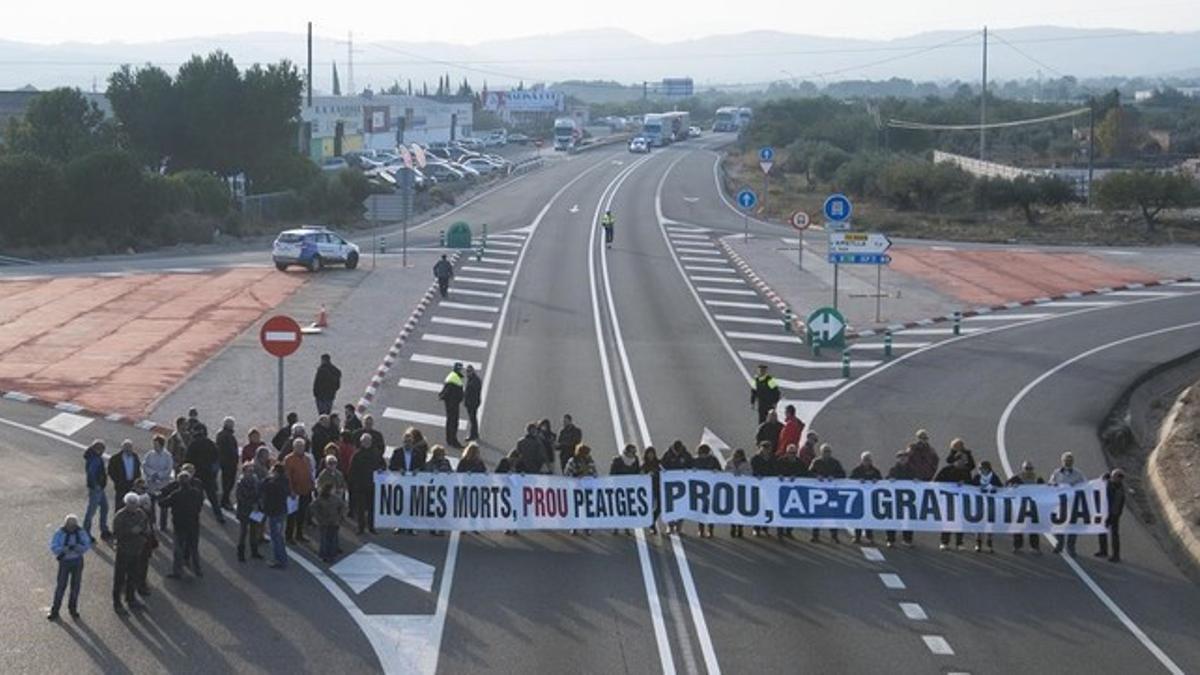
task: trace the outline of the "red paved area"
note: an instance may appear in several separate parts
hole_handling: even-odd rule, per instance
[[[149,406],[253,322],[292,294],[307,279],[302,275],[288,275],[268,268],[215,271],[202,274],[142,274],[116,278],[72,277],[30,281],[0,281],[0,389],[16,390],[50,400],[75,402],[86,407],[137,416],[145,413]]]
[[[921,278],[967,304],[986,305],[1029,299],[1061,293],[1155,280],[1159,277],[1145,270],[1113,264],[1099,257],[1083,253],[1059,253],[1036,251],[978,250],[937,251],[927,248],[893,248],[889,253],[892,257],[891,269]]]

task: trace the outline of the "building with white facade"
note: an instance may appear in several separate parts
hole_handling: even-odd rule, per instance
[[[313,96],[311,106],[301,106],[300,149],[315,161],[366,149],[393,149],[399,144],[445,142],[472,135],[473,119],[473,104],[470,100],[443,102],[417,96],[368,94],[356,96]]]

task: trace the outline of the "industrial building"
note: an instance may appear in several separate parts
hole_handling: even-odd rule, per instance
[[[416,96],[398,95],[376,95],[368,93],[355,96],[313,96],[311,105],[302,105],[301,112],[300,150],[315,161],[366,149],[382,150],[395,148],[398,144],[446,142],[473,135],[473,101],[468,98],[446,102]]]

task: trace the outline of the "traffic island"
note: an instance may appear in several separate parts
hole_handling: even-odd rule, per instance
[[[1158,512],[1162,515],[1166,527],[1177,540],[1181,549],[1190,559],[1194,570],[1200,571],[1200,382],[1196,382],[1175,399],[1159,431],[1157,444],[1150,454],[1147,466],[1147,480],[1150,495]]]

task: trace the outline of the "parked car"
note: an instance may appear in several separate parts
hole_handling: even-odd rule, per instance
[[[301,265],[313,272],[319,271],[329,264],[344,264],[347,269],[354,269],[358,264],[360,256],[359,247],[323,226],[306,226],[300,228],[285,230],[278,235],[273,244],[272,258],[277,269],[283,271],[292,265]]]
[[[473,170],[483,176],[489,175],[499,170],[498,166],[484,157],[476,157],[468,159],[461,163],[462,166]]]
[[[324,171],[334,172],[346,170],[350,168],[350,165],[344,157],[332,157],[322,160],[320,167],[323,172]]]
[[[429,162],[423,170],[425,174],[434,178],[439,182],[452,182],[461,181],[466,179],[466,175],[462,172],[452,167],[448,164],[440,162]]]
[[[458,144],[462,147],[468,150],[482,150],[485,144],[482,139],[471,137],[464,137],[459,139],[458,140]]]
[[[629,144],[629,151],[633,153],[650,153],[650,146],[646,139],[642,137],[634,137]]]
[[[697,126],[690,126],[688,130],[688,136],[693,138],[701,136],[702,132],[701,128]]]
[[[507,135],[507,142],[522,145],[526,145],[531,142],[532,139],[527,135],[520,133],[511,133]]]
[[[464,174],[465,178],[469,181],[475,181],[481,177],[481,172],[473,168],[457,162],[454,162],[449,164],[451,168],[455,169]]]
[[[485,147],[501,147],[507,144],[508,140],[506,130],[502,129],[489,131],[483,138],[483,143]]]

